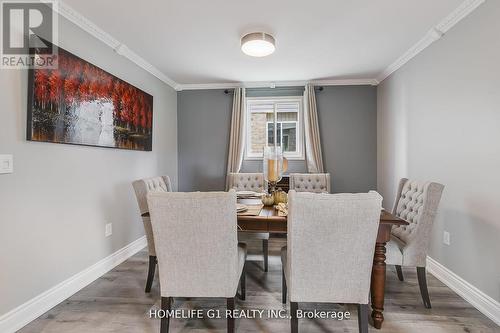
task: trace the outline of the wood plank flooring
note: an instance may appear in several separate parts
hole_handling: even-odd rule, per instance
[[[149,309],[159,307],[160,300],[157,276],[150,294],[143,293],[147,271],[147,252],[144,250],[117,267],[46,313],[19,331],[21,333],[85,333],[134,332],[155,333],[159,332],[159,320],[149,318]],[[414,270],[404,270],[405,282],[398,282],[394,267],[388,267],[384,324],[382,330],[377,330],[370,326],[370,332],[441,333],[454,332],[500,332],[499,327],[431,275],[428,275],[429,291],[433,308],[425,309],[422,303]],[[269,273],[263,273],[261,261],[250,261],[247,265],[247,296],[246,301],[237,300],[236,309],[289,309],[281,304],[281,265],[279,255],[279,251],[285,240],[272,238],[270,242],[270,252]],[[319,305],[315,308],[326,310],[346,310],[351,312],[351,319],[342,321],[321,319],[317,320],[299,319],[299,331],[309,333],[358,332],[356,306]],[[225,332],[226,323],[224,319],[172,319],[170,327],[172,332]],[[236,332],[290,332],[289,319],[236,319]],[[225,300],[175,299],[174,308],[207,310],[211,308],[225,310]],[[258,255],[261,243],[249,244],[250,259],[261,259]]]

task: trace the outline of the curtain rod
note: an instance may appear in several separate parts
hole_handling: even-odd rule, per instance
[[[295,87],[287,86],[287,87],[269,88],[261,87],[263,88],[246,88],[249,89],[264,89],[268,90],[279,89],[283,89],[283,88],[291,90],[297,88]],[[314,86],[315,90],[322,92],[324,89],[324,87],[322,86]],[[234,91],[235,88],[229,88],[231,89],[226,89],[224,90],[224,94],[226,94],[226,95],[233,91]]]
[[[254,88],[272,88],[279,87],[302,86],[306,85],[308,83],[318,86],[348,86],[369,85],[374,86],[378,85],[378,81],[371,79],[337,79],[335,80],[322,80],[300,81],[289,81],[267,82],[262,81],[258,82],[243,82],[219,83],[197,84],[185,84],[179,85],[178,91],[187,90],[198,90],[221,89],[233,89],[237,87]]]

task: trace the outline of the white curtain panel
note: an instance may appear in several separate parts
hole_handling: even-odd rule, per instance
[[[229,173],[238,173],[241,168],[243,159],[245,140],[245,88],[235,88],[234,90],[230,137],[226,182],[226,190],[229,190]]]
[[[324,173],[322,153],[318,120],[317,112],[316,99],[314,87],[311,83],[305,86],[304,99],[304,128],[306,152],[306,158],[307,168],[309,173]]]

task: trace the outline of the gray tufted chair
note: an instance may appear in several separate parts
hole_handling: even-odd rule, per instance
[[[305,173],[307,174],[299,173],[294,173],[290,175],[290,190],[294,190],[297,192],[327,193],[331,193],[330,184],[330,173]]]
[[[230,173],[228,178],[229,184],[229,189],[234,189],[237,191],[252,191],[262,193],[266,191],[266,186],[264,177],[263,173]],[[254,240],[262,240],[263,253],[264,261],[264,271],[267,272],[268,270],[268,247],[269,233],[258,233],[238,232],[238,238],[240,242],[246,242]]]
[[[380,216],[382,198],[377,192],[350,194],[330,194],[296,193],[292,189],[289,193],[288,244],[282,250],[281,255],[283,270],[282,300],[285,304],[287,291],[290,300],[291,332],[298,332],[298,322],[297,313],[299,304],[308,303],[345,303],[358,304],[358,316],[359,332],[368,333],[368,309],[371,272]]]
[[[143,222],[148,245],[149,261],[148,277],[147,279],[145,291],[149,293],[150,292],[155,272],[155,269],[157,261],[153,235],[147,200],[147,194],[150,192],[172,192],[172,188],[169,176],[157,176],[159,177],[148,178],[135,181],[132,183],[136,196],[140,212]]]
[[[265,191],[265,182],[263,173],[229,173],[229,189],[234,189],[237,191],[252,191],[261,193]]]
[[[236,294],[239,286],[241,287],[241,300],[245,295],[245,276],[244,267],[246,256],[246,245],[237,243],[237,231],[236,194],[233,189],[228,192],[160,193],[154,192],[148,194],[148,203],[151,210],[151,218],[159,264],[159,271],[161,302],[162,311],[170,311],[173,299],[179,297],[184,298],[201,297],[226,298],[228,311],[234,311]],[[160,333],[168,333],[169,315],[161,317]],[[235,326],[234,318],[228,317],[227,322],[227,332],[233,333]]]
[[[416,267],[419,285],[424,304],[426,308],[431,308],[430,298],[428,294],[425,269],[426,265],[426,260],[430,237],[439,202],[444,188],[442,184],[431,182],[421,183],[403,178],[399,184],[395,204],[393,210],[393,214],[407,221],[410,225],[394,227],[391,233],[391,240],[387,245],[386,264],[396,265],[396,268],[399,280],[403,281],[404,279],[401,266]]]

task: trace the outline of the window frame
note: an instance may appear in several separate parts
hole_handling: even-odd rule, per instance
[[[277,124],[277,115],[278,111],[277,104],[284,103],[298,103],[298,110],[297,121],[283,121],[280,123],[296,123],[297,125],[296,129],[297,133],[297,151],[292,153],[288,152],[283,152],[283,156],[290,160],[304,160],[305,156],[303,120],[303,96],[281,96],[277,97],[247,97],[245,104],[245,147],[244,160],[263,160],[263,153],[251,153],[251,132],[250,128],[251,120],[251,116],[250,105],[259,103],[264,104],[273,104],[274,123]],[[267,133],[268,123],[271,122],[266,122],[266,146],[268,143]]]
[[[286,124],[295,124],[295,128],[298,134],[298,129],[300,125],[299,120],[294,121],[290,120],[285,120],[287,121],[277,121],[276,124],[281,124],[281,127],[279,131],[281,135],[281,147],[285,146],[284,145],[283,138],[284,140],[283,131],[283,125]],[[269,133],[269,128],[270,124],[274,124],[274,122],[267,121],[266,124],[266,133]],[[297,155],[298,153],[298,151],[293,153],[287,153],[293,155]]]

